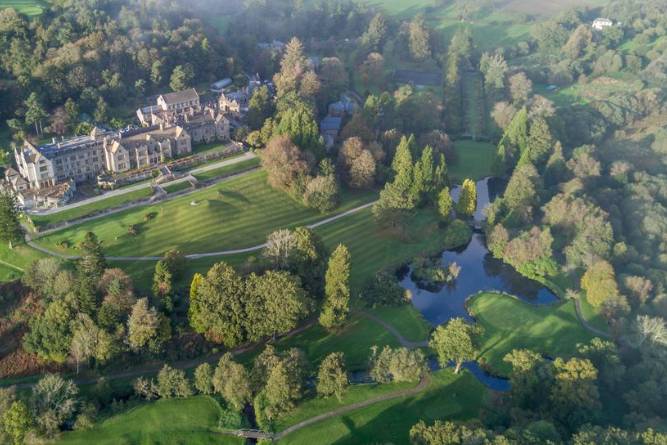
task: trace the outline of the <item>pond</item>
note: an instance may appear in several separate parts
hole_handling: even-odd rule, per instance
[[[484,219],[484,210],[489,204],[503,189],[505,185],[503,181],[491,178],[477,182],[478,207],[474,217],[474,224],[477,228],[468,245],[455,251],[446,251],[441,255],[442,263],[445,267],[452,262],[456,262],[461,268],[458,278],[451,285],[447,285],[437,292],[421,289],[411,280],[411,274],[407,273],[401,282],[402,286],[411,292],[412,303],[431,324],[436,326],[456,317],[462,317],[472,321],[472,317],[468,313],[465,306],[466,300],[471,296],[481,291],[500,291],[514,295],[531,304],[549,304],[558,300],[557,296],[542,285],[521,275],[510,266],[492,257],[486,246],[484,234],[479,229]],[[508,381],[490,376],[475,363],[469,363],[465,365],[484,385],[497,390],[505,390],[509,388]],[[453,200],[458,200],[459,189],[452,189]]]

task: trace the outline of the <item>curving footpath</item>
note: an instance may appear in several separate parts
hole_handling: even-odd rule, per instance
[[[610,334],[599,329],[591,325],[584,317],[581,308],[581,302],[579,297],[574,299],[575,305],[575,309],[576,315],[580,322],[586,329],[595,334],[603,338],[607,338],[608,339],[613,337]]]
[[[416,395],[426,390],[430,382],[430,375],[426,374],[421,379],[417,386],[408,389],[400,390],[348,405],[339,408],[305,420],[289,427],[284,430],[277,433],[269,433],[256,430],[224,430],[220,432],[223,434],[250,439],[263,439],[277,441],[294,432],[309,426],[313,424],[345,414],[349,412],[382,402],[395,399],[408,397]]]
[[[184,255],[187,260],[194,260],[204,258],[234,255],[259,251],[266,247],[266,243],[246,248],[228,250],[206,253],[199,253]],[[359,212],[374,205],[377,201],[373,201],[315,223],[305,226],[311,229],[323,226]],[[68,255],[53,251],[38,244],[26,235],[26,243],[31,247],[45,254],[56,257],[69,260],[75,260],[80,259],[80,256],[72,255]],[[158,261],[164,258],[161,256],[105,256],[106,259],[114,261]]]

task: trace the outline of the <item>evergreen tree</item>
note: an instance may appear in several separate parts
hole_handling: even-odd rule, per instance
[[[166,260],[161,260],[156,263],[153,279],[152,290],[154,296],[162,302],[163,309],[168,313],[173,309],[173,302],[172,298],[173,286],[173,275]]]
[[[97,101],[95,110],[93,114],[94,121],[99,124],[105,123],[109,119],[108,112],[108,106],[106,102],[102,96],[100,96]]]
[[[519,160],[519,164],[528,163],[532,163],[539,166],[546,160],[550,153],[554,144],[554,140],[551,134],[549,126],[547,122],[544,118],[538,117],[532,122],[527,140],[526,141],[526,149]]]
[[[19,242],[22,240],[23,232],[19,219],[19,211],[15,195],[12,191],[5,189],[0,191],[0,239],[8,244],[10,249],[12,249],[14,244]]]
[[[422,203],[433,200],[436,196],[436,191],[441,189],[446,183],[446,176],[447,170],[443,154],[438,154],[438,163],[436,166],[432,147],[426,146],[423,151],[420,159],[416,161],[413,171],[413,177],[412,194],[418,201]]]
[[[36,93],[32,92],[23,104],[26,106],[25,119],[26,125],[34,125],[36,135],[42,135],[43,131],[42,121],[48,117],[48,114],[41,103]]]
[[[449,188],[445,186],[441,191],[438,197],[438,210],[441,217],[446,221],[450,219],[453,208],[453,200],[451,196]]]
[[[496,156],[493,167],[495,174],[502,176],[510,172],[518,160],[527,150],[528,144],[528,110],[524,107],[516,113],[507,127],[498,145]]]
[[[473,45],[469,27],[461,27],[453,36],[448,49],[447,56],[447,70],[444,85],[446,101],[445,114],[448,129],[453,133],[460,133],[464,131],[464,114],[463,87],[462,74],[464,70],[470,66],[470,58]]]
[[[99,279],[102,275],[107,266],[101,244],[98,240],[96,235],[92,232],[87,232],[79,247],[81,253],[81,257],[78,264],[78,270],[83,275],[95,279]]]
[[[270,92],[267,86],[263,85],[254,91],[248,103],[247,122],[251,130],[257,130],[261,129],[266,119],[270,117],[273,113],[273,105]]]
[[[309,313],[311,303],[303,289],[299,278],[284,271],[268,271],[260,276],[252,274],[247,278],[245,285],[245,330],[249,339],[255,342],[266,337],[271,337],[275,339],[277,335],[284,334],[297,327],[298,322]]]
[[[373,208],[373,213],[378,220],[386,223],[389,219],[391,213],[400,212],[413,209],[416,205],[415,189],[413,185],[414,179],[414,169],[412,153],[416,144],[414,136],[410,136],[410,138],[402,137],[395,154],[392,164],[392,168],[394,172],[394,180],[387,183],[380,194],[380,198]]]
[[[302,102],[298,102],[293,106],[279,113],[279,122],[275,129],[275,134],[289,136],[292,142],[297,146],[303,150],[309,150],[317,158],[323,157],[323,149],[320,137],[319,128],[316,121],[315,114],[313,108]]]
[[[475,214],[477,206],[477,198],[476,183],[470,179],[465,179],[461,187],[459,199],[457,206],[457,213],[464,216],[470,217]]]
[[[174,69],[171,76],[170,81],[170,88],[174,91],[181,91],[189,87],[189,86],[193,80],[194,76],[193,70],[191,65],[177,65]]]
[[[236,346],[245,340],[245,287],[242,279],[232,267],[222,262],[214,265],[197,286],[190,286],[196,292],[190,296],[189,318],[190,324],[195,331],[204,335],[208,340],[218,343],[222,343],[228,347]]]
[[[325,300],[319,320],[321,325],[328,329],[338,328],[345,322],[349,314],[350,286],[349,288],[350,272],[350,255],[348,250],[344,245],[340,244],[332,254],[330,258],[325,278]]]

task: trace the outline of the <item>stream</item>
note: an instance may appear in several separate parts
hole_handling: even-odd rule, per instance
[[[485,217],[484,210],[503,190],[505,185],[504,181],[493,178],[488,178],[477,182],[478,207],[474,217],[475,232],[468,245],[460,249],[443,252],[441,256],[442,263],[445,267],[452,262],[456,262],[461,268],[460,274],[453,284],[445,285],[438,293],[419,288],[412,280],[410,271],[401,279],[401,286],[412,293],[412,305],[434,326],[445,323],[453,318],[460,317],[473,321],[465,306],[466,300],[471,296],[482,291],[500,291],[514,295],[526,302],[537,305],[550,304],[558,300],[557,296],[542,285],[521,275],[510,266],[492,257],[486,246],[484,234],[479,230]],[[475,362],[469,362],[464,365],[479,381],[489,388],[498,391],[507,391],[511,387],[507,379],[495,377],[486,372]],[[460,190],[457,186],[452,191],[453,198],[457,202]],[[431,368],[437,367],[437,363],[431,363]]]

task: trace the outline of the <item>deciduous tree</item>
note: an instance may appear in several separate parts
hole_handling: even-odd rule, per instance
[[[250,340],[256,341],[266,337],[275,337],[280,334],[284,334],[295,328],[300,320],[309,313],[311,304],[309,299],[301,286],[301,282],[299,278],[285,271],[268,271],[261,275],[252,274],[246,279],[245,302],[245,329]]]
[[[317,393],[321,396],[328,397],[334,394],[340,401],[349,384],[343,353],[332,353],[325,357],[320,366],[317,378]]]
[[[476,342],[476,337],[478,334],[476,327],[468,323],[463,318],[455,318],[450,320],[447,324],[438,326],[431,336],[429,344],[436,352],[439,362],[442,367],[448,366],[450,362],[454,362],[455,366],[455,373],[459,372],[463,363],[475,359],[478,352]]]
[[[226,353],[220,359],[213,376],[213,386],[216,392],[220,394],[227,403],[237,411],[241,411],[251,399],[252,393],[250,386],[250,380],[247,372],[243,365],[236,363],[233,359],[231,353]]]
[[[581,286],[586,292],[587,299],[591,305],[598,307],[602,306],[604,302],[619,295],[619,293],[614,270],[611,264],[604,260],[600,260],[591,265],[586,271],[582,277],[581,282]]]

